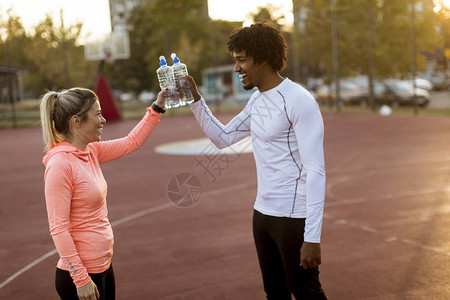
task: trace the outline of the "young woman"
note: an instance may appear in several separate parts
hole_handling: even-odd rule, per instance
[[[57,265],[55,282],[57,291],[61,299],[115,299],[114,271],[111,262],[113,251],[113,232],[108,219],[106,202],[107,186],[99,164],[120,158],[138,149],[145,142],[159,122],[162,112],[164,91],[158,94],[157,100],[148,108],[144,117],[132,131],[124,138],[101,142],[101,136],[105,122],[97,95],[89,89],[73,88],[60,92],[48,92],[43,96],[41,104],[41,120],[44,140],[47,152],[43,160],[45,167],[45,195],[50,232],[60,258]]]

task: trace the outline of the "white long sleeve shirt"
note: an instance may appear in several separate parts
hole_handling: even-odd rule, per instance
[[[252,94],[245,108],[225,126],[214,117],[203,99],[189,105],[204,132],[218,148],[223,148],[231,145],[251,134],[254,155],[257,171],[258,188],[254,209],[263,214],[277,217],[306,218],[304,237],[305,242],[320,243],[325,193],[325,173],[323,143],[324,129],[322,117],[316,101],[304,88],[288,79],[286,79],[276,87],[262,93],[258,91]]]

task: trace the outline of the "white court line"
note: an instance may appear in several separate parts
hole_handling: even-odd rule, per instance
[[[363,203],[367,201],[368,200],[364,197],[360,198],[350,199],[346,200],[329,202],[325,201],[325,207],[333,207],[347,205],[359,203]]]
[[[404,238],[400,239],[395,236],[390,236],[385,239],[386,242],[391,242],[398,241],[415,246],[420,248],[446,256],[450,256],[450,252],[445,251],[437,248],[428,246],[418,242],[408,239]],[[347,225],[370,233],[379,235],[380,236],[384,236],[377,229],[367,226],[359,224],[355,222],[343,219],[339,219],[334,221],[335,224],[343,225]],[[332,220],[335,219],[328,214],[324,214],[324,218]]]
[[[443,186],[445,187],[433,188],[427,188],[400,192],[396,193],[386,194],[375,198],[377,199],[392,199],[411,196],[415,196],[433,193],[450,192],[450,186]],[[408,244],[433,252],[443,255],[450,256],[450,253],[437,248],[431,247],[405,238],[401,239],[395,237],[387,237],[386,242],[399,241]],[[384,171],[370,171],[365,174],[345,176],[338,180],[327,188],[327,192],[332,198],[339,199],[339,197],[331,192],[331,188],[344,182],[358,179],[362,176],[370,176],[382,174]],[[325,207],[334,207],[354,204],[363,203],[369,200],[366,196],[361,198],[349,199],[348,200],[336,201],[329,203],[325,202]],[[377,229],[355,223],[356,222],[340,219],[335,221],[336,224],[343,224],[357,228],[361,230],[375,234],[382,235]],[[324,213],[324,218],[333,219],[330,215]]]
[[[114,227],[119,225],[136,219],[140,217],[154,213],[165,209],[171,207],[176,207],[173,203],[167,202],[151,208],[135,213],[112,222],[111,221],[111,226]],[[40,263],[46,259],[52,256],[57,253],[56,249],[53,249],[32,262],[26,266],[15,273],[0,284],[0,290],[4,287],[19,276]],[[222,193],[233,191],[245,188],[250,186],[250,184],[240,184],[230,187],[224,188],[207,192],[202,195],[205,196],[209,196],[216,195]]]
[[[375,197],[377,200],[382,199],[392,199],[405,197],[410,196],[415,196],[433,193],[450,192],[450,186],[439,188],[430,188],[408,191],[403,192],[386,194],[382,196]],[[325,207],[334,207],[347,205],[363,203],[368,201],[368,197],[361,197],[359,198],[350,199],[346,200],[329,202],[325,201]],[[331,196],[336,199],[336,196]]]
[[[389,161],[385,160],[375,163],[371,166],[371,170],[403,168],[404,167],[408,167],[426,164],[426,165],[430,164],[434,164],[436,163],[442,165],[442,167],[446,168],[446,162],[450,162],[450,156],[446,157],[439,155],[433,155],[428,158],[423,158],[419,161],[420,160],[407,160],[399,161],[398,159]],[[345,174],[362,173],[368,170],[357,166],[355,167],[351,167],[346,169],[342,169],[342,167],[330,169],[327,169],[326,173],[327,175],[336,174],[340,175]]]
[[[138,212],[128,216],[122,218],[113,222],[111,222],[111,226],[114,227],[119,225],[136,219],[143,216],[174,206],[175,208],[176,206],[170,202],[169,202],[162,204],[155,207],[152,207],[143,211]],[[240,184],[234,186],[216,190],[212,190],[201,195],[204,196],[210,196],[220,194],[220,193],[233,191],[248,187],[250,185],[248,184]]]
[[[422,194],[434,193],[450,191],[450,186],[445,186],[447,187],[437,188],[431,188],[421,189],[417,190],[400,192],[395,194],[387,194],[380,198],[385,199],[389,199],[401,197],[411,196],[424,195]]]
[[[122,218],[118,220],[111,222],[111,226],[114,227],[119,225],[136,219],[143,216],[162,210],[167,208],[173,206],[171,203],[166,203],[153,207],[152,207],[148,209],[138,212]]]
[[[449,256],[450,256],[450,253],[436,248],[427,246],[416,242],[408,239],[402,239],[402,242],[416,246],[421,248],[424,249],[444,255]]]
[[[0,284],[0,289],[2,288],[19,276],[36,265],[43,261],[47,258],[52,256],[56,253],[57,253],[56,249],[52,249],[54,250],[50,251],[34,261],[17,272]]]
[[[367,197],[363,197],[354,199],[338,201],[343,198],[337,195],[333,192],[334,187],[352,181],[359,180],[364,177],[376,176],[380,175],[397,173],[398,172],[403,172],[403,170],[395,170],[402,165],[393,165],[388,167],[387,165],[385,169],[373,170],[369,170],[365,172],[356,172],[353,174],[342,176],[338,179],[332,183],[326,185],[326,192],[327,198],[330,198],[338,200],[329,204],[329,206],[337,206],[355,203],[359,203],[367,201]],[[430,193],[450,191],[450,186],[445,186],[440,188],[428,188],[420,189],[409,191],[404,191],[397,193],[390,194],[386,194],[376,198],[387,199],[398,197],[413,196]],[[448,169],[448,166],[444,164],[441,168]]]

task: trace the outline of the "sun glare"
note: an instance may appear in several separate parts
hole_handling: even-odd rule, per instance
[[[435,13],[439,12],[442,9],[450,10],[450,0],[433,0],[434,6],[435,7],[433,9]]]

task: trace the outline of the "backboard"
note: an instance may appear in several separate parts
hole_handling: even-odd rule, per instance
[[[85,59],[93,61],[102,60],[110,61],[128,59],[130,56],[130,52],[129,35],[127,31],[112,31],[106,38],[97,40],[92,42],[86,43],[84,47]]]

